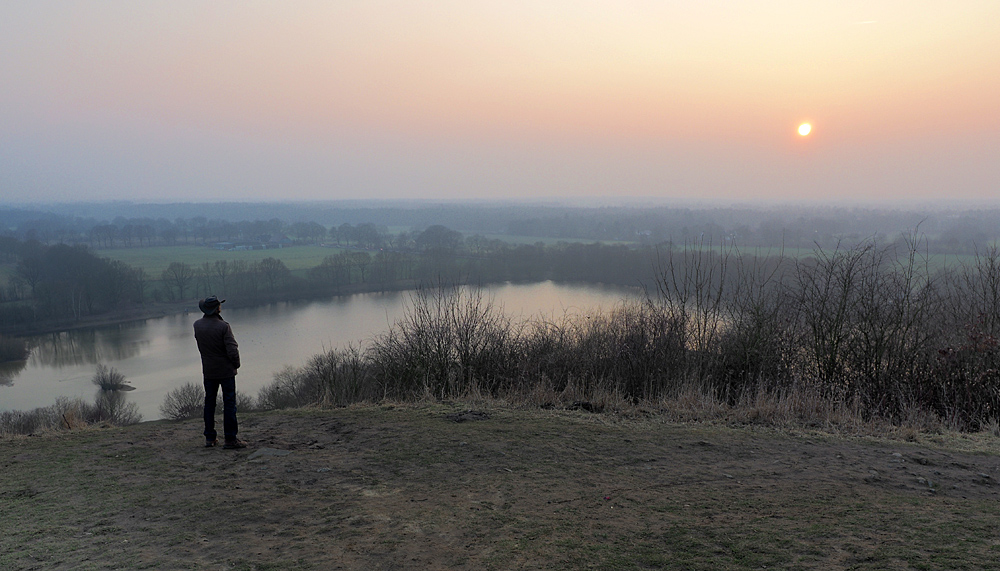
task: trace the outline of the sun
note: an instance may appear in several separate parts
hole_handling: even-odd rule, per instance
[[[798,134],[801,136],[807,136],[811,132],[812,128],[811,124],[807,123],[802,123],[798,128]]]

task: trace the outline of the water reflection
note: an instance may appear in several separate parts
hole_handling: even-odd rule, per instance
[[[27,360],[22,360],[20,361],[13,361],[0,363],[0,386],[9,386],[13,385],[14,380],[27,366]]]
[[[33,338],[29,342],[31,350],[29,361],[32,367],[50,367],[59,368],[70,367],[109,361],[119,361],[139,355],[143,348],[150,342],[137,333],[145,322],[134,322],[105,328],[59,332]]]

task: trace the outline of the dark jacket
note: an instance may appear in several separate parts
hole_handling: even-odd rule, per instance
[[[197,320],[194,324],[195,336],[202,360],[204,379],[223,379],[235,376],[240,365],[240,358],[237,344],[230,326],[217,312]]]

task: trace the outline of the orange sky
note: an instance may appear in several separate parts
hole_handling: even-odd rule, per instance
[[[0,193],[5,199],[136,198],[159,201],[196,199],[655,196],[667,198],[770,199],[925,199],[946,196],[990,200],[1000,197],[1000,1],[938,1],[707,1],[414,2],[369,0],[365,2],[6,2],[0,9],[0,74],[6,80],[0,95]],[[808,119],[815,127],[804,139],[794,129]]]

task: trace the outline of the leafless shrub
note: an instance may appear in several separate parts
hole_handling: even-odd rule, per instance
[[[375,338],[369,351],[368,361],[373,367],[373,376],[382,386],[384,396],[404,397],[429,392],[441,398],[467,391],[474,379],[492,390],[516,375],[518,331],[504,313],[489,300],[484,299],[480,290],[465,294],[460,288],[419,289],[411,299],[411,310],[387,332]]]
[[[164,418],[175,420],[180,420],[200,417],[204,411],[205,393],[204,387],[194,383],[187,383],[181,386],[169,391],[159,409]],[[236,391],[236,403],[238,411],[250,411],[258,408],[255,400],[252,396]],[[223,406],[221,396],[216,394],[216,411],[221,411]]]
[[[118,391],[132,389],[127,384],[126,380],[123,374],[113,367],[109,367],[103,364],[98,364],[92,382],[103,391]]]
[[[261,410],[255,398],[251,395],[237,390],[236,395],[236,406],[238,411],[246,411]],[[216,410],[222,410],[221,405],[217,402]]]
[[[671,384],[682,377],[684,368],[683,325],[680,317],[652,304],[625,303],[606,313],[593,313],[557,321],[535,320],[526,330],[520,356],[520,383],[543,377],[553,383],[556,390],[563,390],[573,382],[583,390],[610,383],[630,398],[648,398],[670,390]]]
[[[312,357],[307,363],[304,370],[306,376],[315,387],[311,390],[316,396],[316,401],[325,405],[341,405],[380,398],[377,385],[370,378],[370,368],[359,348],[350,345],[347,349],[340,351],[329,351]]]
[[[136,424],[142,420],[142,416],[138,411],[138,407],[136,403],[127,400],[126,395],[118,391],[107,391],[101,390],[96,398],[92,422],[105,422],[115,426],[122,426]]]
[[[181,420],[200,416],[204,408],[205,395],[204,388],[193,383],[187,383],[168,392],[159,409],[164,418],[175,420]]]
[[[23,435],[36,433],[53,426],[53,421],[52,410],[39,408],[31,411],[6,411],[0,412],[0,435]]]
[[[257,402],[261,409],[270,410],[300,407],[318,402],[318,395],[303,370],[288,366],[274,375],[274,381],[258,390]]]
[[[52,407],[48,407],[53,413],[54,423],[49,426],[50,428],[72,430],[83,428],[94,422],[98,421],[97,409],[96,404],[88,403],[79,398],[71,399],[61,397],[56,399],[55,403]]]
[[[330,350],[314,356],[302,367],[287,367],[275,374],[274,381],[259,390],[256,404],[261,408],[266,410],[299,407],[312,404],[339,405],[367,400],[379,397],[376,384],[370,381],[371,365],[357,348],[351,347],[343,351]]]

